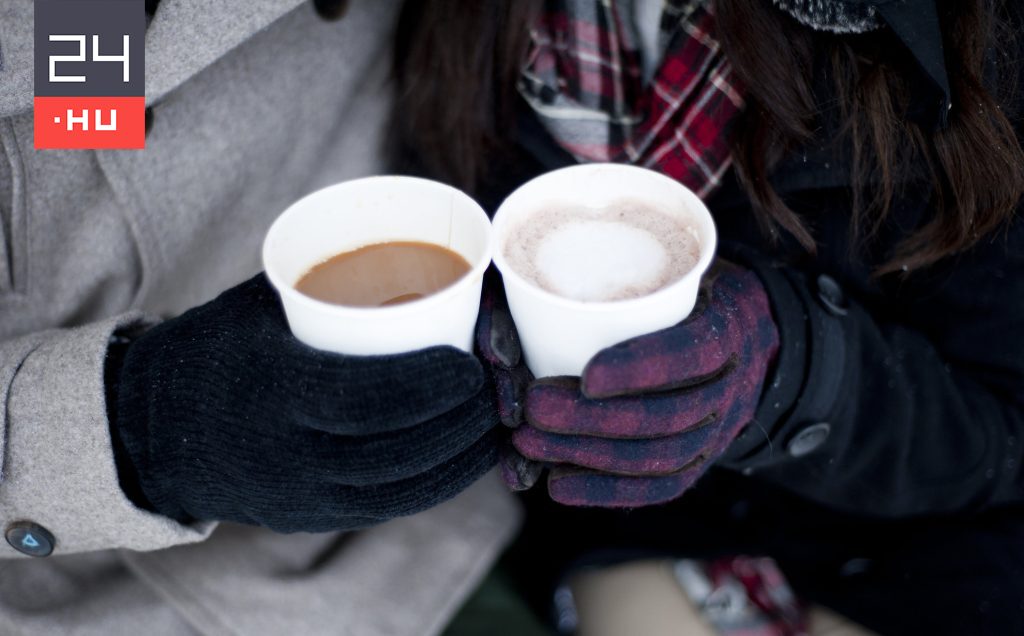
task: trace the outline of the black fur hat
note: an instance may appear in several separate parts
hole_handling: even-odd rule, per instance
[[[928,127],[942,128],[948,125],[948,113],[951,108],[950,87],[944,57],[942,33],[935,0],[771,0],[775,6],[788,13],[803,25],[815,30],[836,33],[862,33],[886,26],[893,32],[916,60],[920,69],[931,85],[933,95],[923,101],[923,107],[911,115],[915,120]]]
[[[869,31],[882,26],[876,7],[886,2],[872,2],[865,0],[773,0],[774,4],[791,15],[799,22],[816,30],[838,33],[859,33]]]

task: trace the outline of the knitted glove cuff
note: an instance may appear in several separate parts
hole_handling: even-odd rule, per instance
[[[129,337],[121,334],[115,334],[110,341],[105,361],[104,374],[108,420],[114,458],[118,474],[119,485],[123,493],[139,508],[153,512],[158,512],[142,491],[140,479],[134,460],[126,445],[121,431],[118,404],[120,392],[120,382],[124,361],[131,341]]]
[[[137,343],[124,349],[116,386],[116,407],[111,422],[112,436],[115,441],[115,451],[120,457],[118,468],[123,490],[127,481],[131,491],[126,493],[145,508],[184,523],[195,521],[175,500],[170,494],[176,489],[169,481],[168,477],[154,474],[153,452],[150,446],[154,439],[149,430],[151,420],[150,413],[152,399],[150,395],[152,362]]]

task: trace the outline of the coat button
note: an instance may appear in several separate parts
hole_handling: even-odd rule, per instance
[[[46,557],[52,553],[55,545],[55,540],[52,534],[42,526],[32,522],[24,521],[12,523],[5,532],[5,538],[12,548],[26,555],[36,557]]]
[[[812,452],[820,447],[827,439],[830,433],[830,424],[825,422],[820,422],[806,427],[795,434],[789,442],[787,446],[787,452],[793,457],[802,457]]]
[[[836,280],[830,276],[823,274],[818,276],[816,281],[817,295],[820,302],[826,309],[830,313],[836,316],[845,316],[848,312],[848,305],[846,297],[842,289]]]
[[[314,7],[318,15],[323,19],[329,21],[335,21],[341,19],[348,10],[349,0],[313,0]]]

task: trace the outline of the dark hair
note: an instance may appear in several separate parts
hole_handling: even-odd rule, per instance
[[[830,106],[838,111],[837,143],[844,142],[852,154],[853,212],[851,223],[855,236],[868,241],[881,226],[902,182],[922,171],[932,185],[936,213],[901,242],[876,274],[918,269],[966,249],[1008,223],[1024,193],[1024,154],[1006,112],[1016,103],[1019,55],[1012,24],[1019,24],[1019,15],[1009,15],[1015,0],[941,0],[939,6],[953,104],[947,129],[934,131],[920,127],[908,115],[911,94],[909,56],[894,54],[898,48],[886,30],[851,36],[825,35],[804,27],[765,0],[714,0],[719,38],[746,89],[747,105],[734,128],[733,151],[738,175],[753,204],[757,221],[773,240],[781,227],[809,251],[816,250],[810,222],[787,207],[767,179],[775,163],[787,152],[814,138],[824,104],[814,92],[814,73],[824,72],[835,79]],[[427,171],[471,192],[481,184],[486,157],[507,145],[519,67],[527,46],[528,24],[540,0],[405,0],[396,40],[395,71],[398,87],[393,129],[404,145],[416,153]]]
[[[539,5],[533,0],[406,0],[400,14],[395,43],[394,68],[397,90],[391,129],[394,144],[411,148],[428,173],[472,193],[486,176],[487,158],[510,143],[508,133],[514,120],[516,87],[522,58],[529,40],[528,25]]]

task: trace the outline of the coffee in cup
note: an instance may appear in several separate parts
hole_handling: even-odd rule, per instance
[[[268,279],[279,293],[290,329],[299,340],[318,349],[353,355],[376,355],[402,353],[437,345],[449,345],[471,352],[484,272],[492,255],[491,225],[485,212],[466,193],[437,182],[412,177],[380,176],[349,181],[319,190],[292,204],[272,225],[263,244],[263,260]]]
[[[409,241],[396,241],[369,245],[336,255],[314,266],[300,278],[295,287],[299,291],[313,298],[333,304],[357,307],[379,307],[402,304],[429,296],[453,284],[471,269],[470,264],[459,254],[442,246],[429,243]]]
[[[642,297],[663,288],[684,276],[698,264],[700,245],[693,225],[681,217],[663,211],[639,199],[622,199],[598,208],[587,208],[568,202],[553,202],[548,206],[522,218],[507,230],[502,249],[509,264],[521,275],[542,289],[565,298],[587,302],[608,302]]]
[[[686,318],[696,302],[700,279],[710,264],[716,247],[716,232],[711,215],[698,196],[674,179],[644,168],[618,164],[585,164],[548,172],[521,186],[504,201],[494,216],[495,264],[501,272],[511,313],[518,331],[526,363],[535,376],[581,375],[587,362],[600,350],[636,336],[666,328]]]

